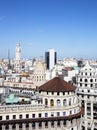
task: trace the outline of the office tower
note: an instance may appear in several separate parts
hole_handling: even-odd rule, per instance
[[[47,67],[47,69],[51,70],[57,62],[57,54],[54,49],[50,49],[46,52],[45,53],[45,60]]]
[[[16,48],[16,61],[20,61],[21,55],[21,50],[20,43],[17,43]]]

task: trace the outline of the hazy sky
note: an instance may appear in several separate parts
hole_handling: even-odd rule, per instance
[[[45,50],[46,52],[49,48],[53,48],[57,51],[59,59],[60,58],[66,57],[70,57],[81,58],[79,57],[88,58],[97,58],[97,0],[0,0],[0,58],[6,58],[8,54],[8,49],[10,49],[10,57],[14,58],[15,54],[15,51],[16,43],[20,43],[21,44],[22,52],[22,58],[30,58],[35,57],[44,56]]]

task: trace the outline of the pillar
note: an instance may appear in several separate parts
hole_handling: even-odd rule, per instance
[[[26,130],[26,124],[24,122],[22,125],[22,129],[25,130]],[[16,130],[17,130],[17,129],[16,128]]]
[[[32,130],[32,123],[29,123],[29,130]],[[23,130],[24,130],[24,129],[23,128]]]
[[[2,125],[2,130],[5,130],[5,125]]]
[[[12,130],[12,125],[10,123],[9,127],[9,130]]]
[[[19,130],[19,124],[16,124],[16,130]]]

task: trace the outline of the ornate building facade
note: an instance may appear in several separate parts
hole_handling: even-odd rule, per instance
[[[97,73],[96,69],[90,66],[88,62],[87,62],[85,66],[82,68],[81,69],[77,77],[77,85],[78,89],[77,91],[79,98],[81,101],[81,103],[84,108],[85,109],[84,114],[82,118],[82,130],[97,130]]]
[[[83,113],[83,109],[80,107],[78,98],[75,91],[76,89],[77,88],[68,83],[58,77],[55,77],[55,78],[40,86],[38,91],[37,93],[38,95],[38,99],[35,99],[35,100],[34,104],[26,105],[16,105],[0,106],[0,129],[3,130],[7,129],[12,130],[13,128],[17,128],[15,129],[18,130],[21,128],[23,130],[27,127],[29,127],[29,130],[81,130],[81,125],[80,120]]]

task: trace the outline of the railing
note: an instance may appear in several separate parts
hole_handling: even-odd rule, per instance
[[[69,110],[79,107],[79,111],[78,112],[80,111],[79,103],[76,104],[73,104],[69,106],[46,106],[41,104],[35,105],[10,105],[0,106],[0,111],[1,115],[3,113],[9,113],[7,112],[11,113],[16,112],[22,112],[20,111],[24,112],[29,111],[29,112],[34,110],[39,111],[41,108],[41,111],[46,111],[47,109],[47,111],[62,110],[67,110],[71,109]]]

